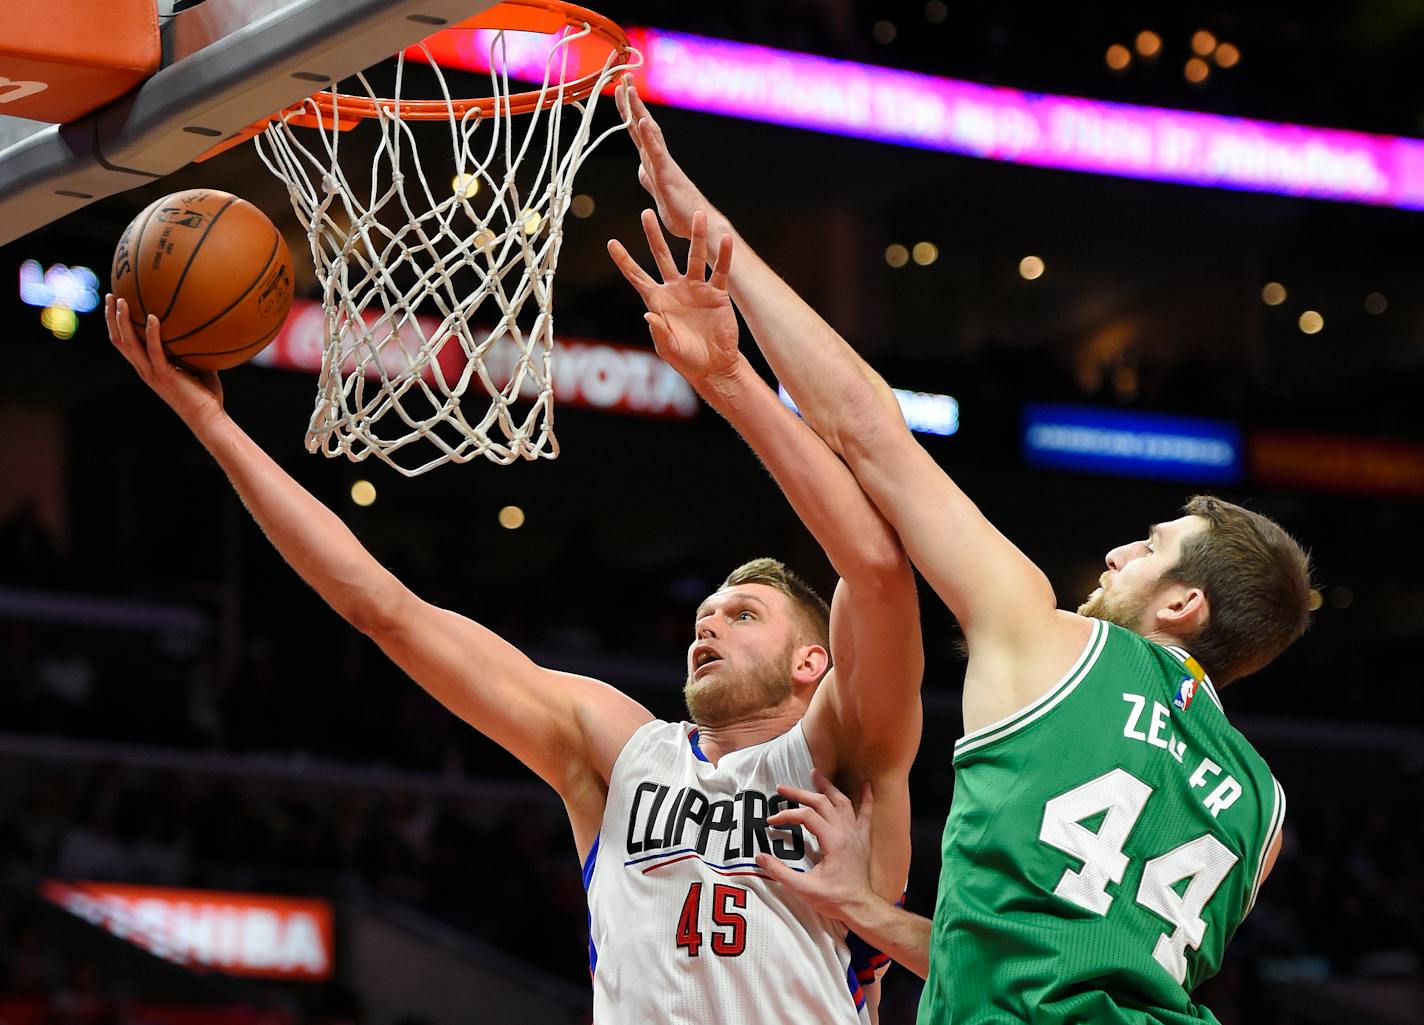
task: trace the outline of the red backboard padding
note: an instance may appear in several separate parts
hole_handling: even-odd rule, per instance
[[[156,0],[7,0],[0,22],[0,114],[58,123],[68,123],[133,90],[159,68],[161,54]]]

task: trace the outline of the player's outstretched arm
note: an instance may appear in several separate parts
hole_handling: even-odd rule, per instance
[[[715,210],[669,153],[661,131],[632,88],[619,92],[640,157],[639,180],[656,199],[660,216],[674,234],[686,235],[696,212],[706,209],[712,245],[728,235],[735,237],[739,258],[727,286],[773,369],[815,431],[849,464],[860,484],[897,533],[910,558],[957,617],[966,633],[972,656],[965,696],[966,728],[971,730],[1007,715],[1039,695],[1086,639],[1086,625],[1056,611],[1056,599],[1045,575],[988,521],[907,431],[890,388],[837,333],[747,246],[724,215]],[[1027,653],[1036,663],[1024,665]]]
[[[757,855],[758,866],[824,916],[842,922],[863,939],[876,946],[922,979],[927,977],[931,928],[930,920],[904,910],[880,897],[870,885],[870,857],[874,800],[872,784],[864,782],[858,812],[847,796],[821,774],[813,771],[814,792],[787,786],[778,787],[779,793],[799,804],[767,818],[773,826],[801,825],[817,836],[823,859],[807,873],[798,873],[768,855]]]
[[[640,154],[639,181],[655,200],[659,217],[673,235],[688,239],[695,213],[706,213],[710,252],[715,252],[724,236],[734,236],[738,253],[737,265],[729,276],[728,290],[781,383],[791,392],[804,416],[834,451],[844,455],[841,436],[852,411],[843,404],[868,400],[873,408],[857,413],[863,417],[885,417],[893,424],[903,424],[896,399],[880,377],[844,342],[836,332],[775,273],[736,230],[728,218],[710,202],[671,155],[661,129],[628,81],[615,94],[629,125],[629,136]]]
[[[290,477],[224,412],[217,374],[192,374],[171,364],[163,351],[157,317],[148,317],[144,342],[137,338],[124,303],[108,296],[105,309],[111,340],[144,380],[179,415],[225,471],[248,510],[289,565],[347,621],[377,642],[384,652],[449,709],[516,756],[563,795],[568,802],[582,851],[597,833],[603,803],[600,788],[628,734],[652,717],[638,703],[597,681],[543,669],[495,634],[463,617],[422,601],[371,556],[341,520]]]
[[[651,209],[643,214],[644,230],[662,282],[646,274],[618,241],[609,242],[610,254],[649,308],[645,316],[659,354],[741,433],[775,478],[797,514],[823,548],[841,579],[832,611],[833,674],[823,686],[833,721],[844,725],[844,736],[826,738],[832,751],[853,752],[859,769],[907,768],[918,746],[920,713],[918,696],[923,664],[914,581],[907,559],[892,531],[863,492],[848,469],[804,423],[785,407],[738,350],[739,330],[725,283],[733,267],[733,237],[723,234],[709,280],[706,269],[706,219],[700,212],[693,221],[686,272],[679,269]],[[813,704],[807,730],[812,730],[817,705]]]

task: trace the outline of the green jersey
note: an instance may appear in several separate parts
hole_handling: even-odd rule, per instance
[[[919,1025],[1215,1022],[1213,1015],[1190,1000],[1191,989],[1218,970],[1228,940],[1252,906],[1267,854],[1285,816],[1284,794],[1262,758],[1227,720],[1214,688],[1196,661],[1180,648],[1160,646],[1130,631],[1095,620],[1090,640],[1068,675],[1036,701],[1007,719],[967,734],[955,745],[955,795],[943,839],[943,863],[932,934],[929,973],[919,1012]]]

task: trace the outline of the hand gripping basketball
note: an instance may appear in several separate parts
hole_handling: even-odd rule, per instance
[[[158,318],[150,314],[145,321],[145,337],[141,342],[134,329],[133,313],[128,309],[126,301],[108,293],[105,299],[105,317],[110,340],[146,383],[192,428],[205,417],[221,414],[223,410],[223,392],[217,373],[212,371],[187,371],[171,362],[163,346]]]

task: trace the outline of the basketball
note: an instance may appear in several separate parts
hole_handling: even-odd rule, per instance
[[[272,341],[288,314],[294,293],[290,252],[280,232],[261,210],[235,195],[212,189],[193,189],[168,195],[147,206],[125,229],[115,251],[112,268],[112,293],[127,302],[131,319],[141,339],[148,314],[155,314],[161,322],[163,343],[170,358],[191,370],[221,371],[245,362]]]

